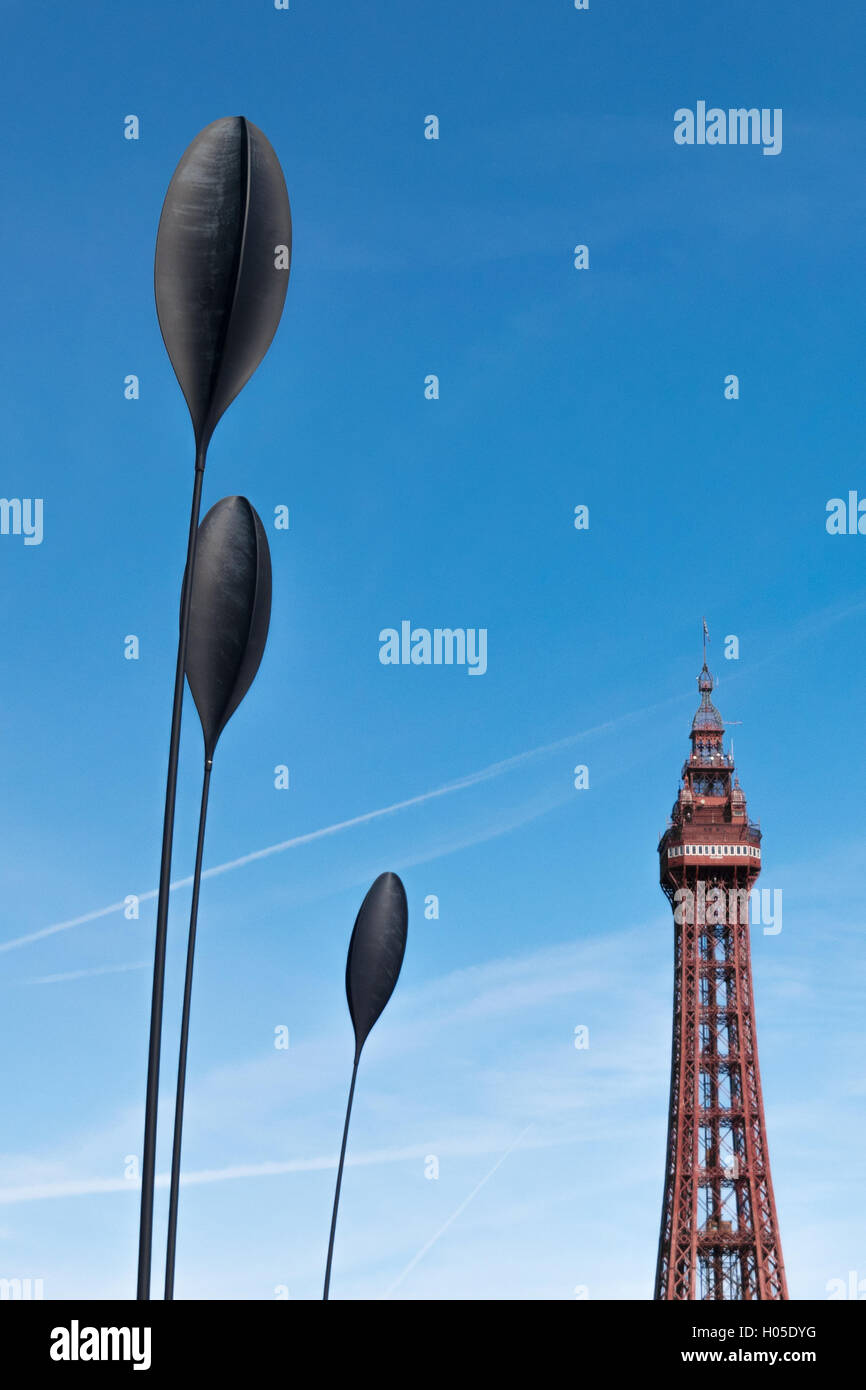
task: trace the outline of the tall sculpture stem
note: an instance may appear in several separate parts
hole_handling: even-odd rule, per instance
[[[339,1202],[349,1126],[354,1092],[360,1057],[358,1052],[354,1061],[344,1127],[332,1216],[323,1295],[323,1301],[328,1301],[334,1242]]]
[[[150,1293],[159,1075],[170,882],[179,752],[192,579],[194,570],[205,459],[204,449],[197,452],[184,583],[182,593],[179,637],[171,725],[157,910],[143,1146],[137,1296],[138,1301],[149,1301]]]
[[[170,1190],[165,1280],[165,1300],[173,1300],[177,1223],[185,1086],[191,999],[197,922],[208,799],[213,760],[207,758],[204,772],[191,906],[178,1066]]]

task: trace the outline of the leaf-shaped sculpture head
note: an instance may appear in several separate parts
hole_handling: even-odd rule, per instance
[[[400,973],[407,939],[408,913],[406,894],[401,879],[392,872],[385,872],[375,880],[365,897],[356,919],[349,947],[346,970],[346,992],[356,1040],[355,1061],[359,1058],[366,1038],[390,999]]]
[[[281,315],[287,291],[292,232],[290,206],[282,171],[271,145],[261,131],[243,116],[216,120],[201,131],[185,151],[171,179],[164,202],[157,237],[154,274],[157,311],[164,343],[190,410],[198,455],[202,457],[221,416],[252,375],[271,343]]]
[[[220,499],[200,523],[190,606],[186,675],[202,723],[206,758],[211,759],[222,730],[244,697],[257,672],[267,640],[271,603],[271,564],[266,534],[259,516],[246,498],[235,496]]]

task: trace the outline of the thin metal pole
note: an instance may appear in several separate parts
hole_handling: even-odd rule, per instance
[[[171,864],[186,654],[189,625],[191,587],[194,569],[205,458],[204,451],[197,451],[184,584],[182,593],[180,626],[172,714],[158,897],[144,1129],[137,1294],[138,1301],[150,1300],[150,1288],[160,1054]]]
[[[178,1202],[181,1159],[182,1131],[190,1013],[195,947],[203,852],[212,760],[207,758],[204,772],[191,906],[179,1053],[169,1205],[165,1284],[165,1300],[173,1300]]]
[[[336,1224],[349,1125],[356,1079],[360,1055],[356,1055],[354,1062],[345,1120],[334,1200],[323,1295],[323,1301],[328,1301],[331,1270]]]

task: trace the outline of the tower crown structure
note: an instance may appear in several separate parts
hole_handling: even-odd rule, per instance
[[[749,859],[754,873],[749,889],[760,871],[761,839],[760,826],[748,821],[746,799],[735,773],[733,754],[724,750],[725,727],[720,713],[711,700],[714,682],[705,662],[698,679],[701,703],[693,719],[690,734],[691,752],[682,769],[682,784],[672,810],[669,827],[663,840],[667,860],[686,860],[691,864],[717,863],[723,860],[744,864]]]
[[[706,664],[706,648],[698,684],[701,700],[690,730],[691,751],[682,769],[682,781],[667,828],[659,841],[660,883],[674,909],[674,1006],[670,1106],[664,1196],[655,1289],[656,1299],[780,1300],[788,1297],[769,1165],[755,1031],[749,929],[749,894],[761,870],[761,830],[748,818],[746,799],[735,773],[733,753],[724,749],[724,723],[711,698],[715,684]]]

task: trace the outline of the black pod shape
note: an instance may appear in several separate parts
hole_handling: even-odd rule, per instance
[[[292,233],[290,206],[283,174],[273,149],[264,134],[243,116],[218,119],[203,129],[186,149],[170,181],[160,219],[156,245],[154,276],[157,312],[164,343],[190,410],[198,453],[204,451],[221,416],[252,375],[270,345],[280,319],[287,291]]]
[[[260,518],[246,498],[231,495],[216,502],[200,524],[190,607],[186,675],[203,728],[206,758],[211,759],[222,730],[246,694],[258,670],[266,644],[271,609],[271,564],[266,534]]]
[[[356,919],[349,947],[346,970],[346,993],[356,1039],[355,1061],[359,1058],[366,1038],[390,999],[400,973],[407,939],[408,911],[405,890],[400,878],[392,872],[385,872],[375,880],[365,897]]]

